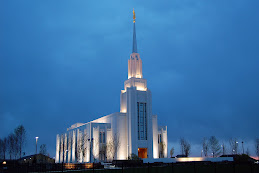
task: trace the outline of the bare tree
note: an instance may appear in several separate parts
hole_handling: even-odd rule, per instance
[[[212,153],[213,157],[218,157],[221,153],[220,149],[221,151],[221,148],[219,142],[215,136],[211,136],[209,140],[209,143],[210,149]]]
[[[86,132],[86,130],[82,135],[82,139],[81,148],[83,156],[83,158],[85,158],[87,154],[88,145],[90,145],[90,140],[89,136]]]
[[[139,156],[133,153],[128,157],[128,160],[143,160],[139,157],[137,157]]]
[[[164,158],[165,157],[164,154],[165,149],[166,145],[164,142],[160,142],[159,145],[159,156],[160,158]]]
[[[256,152],[258,158],[257,159],[259,158],[259,138],[257,138],[255,142],[255,146]]]
[[[170,155],[172,159],[174,152],[174,147],[172,147],[170,151]]]
[[[84,159],[86,157],[87,153],[88,143],[89,145],[90,141],[88,134],[87,134],[85,130],[83,134],[82,131],[79,136],[79,137],[76,149],[76,155],[78,160],[78,162],[80,158]],[[67,145],[70,146],[71,146],[71,144]],[[70,142],[70,141],[71,140],[67,141]]]
[[[2,146],[3,156],[4,161],[6,158],[6,154],[8,145],[8,141],[6,137],[5,137],[2,142]]]
[[[18,138],[16,134],[14,132],[14,157],[16,160],[19,152],[19,147]]]
[[[209,143],[206,137],[204,137],[202,142],[203,152],[205,157],[209,156],[208,155],[209,145]]]
[[[23,125],[21,125],[17,127],[14,131],[15,135],[17,139],[16,138],[17,142],[17,147],[18,151],[17,152],[19,153],[20,159],[22,155],[22,151],[25,143],[26,135],[26,131]]]
[[[7,139],[8,143],[8,151],[10,160],[12,160],[15,153],[15,136],[12,132],[8,137]]]
[[[183,138],[181,138],[180,141],[181,148],[182,150],[182,154],[186,156],[187,157],[188,157],[190,153],[191,147],[190,143]]]
[[[83,155],[82,157],[84,146],[83,145],[83,141],[82,137],[84,136],[82,134],[79,130],[79,134],[77,136],[78,140],[77,138],[76,153],[77,162],[80,162],[81,160],[81,156],[83,159]]]
[[[246,155],[250,156],[250,153],[249,148],[247,148],[246,153]]]
[[[40,154],[46,155],[47,153],[47,151],[46,144],[42,144],[41,146],[40,144]]]
[[[232,137],[229,141],[232,154],[237,154],[238,152],[238,143],[236,138],[233,139]]]
[[[107,154],[111,157],[109,158],[114,159],[116,157],[117,159],[117,152],[120,146],[120,144],[119,135],[117,134],[115,134],[111,137],[110,138],[107,144]]]
[[[0,159],[4,158],[3,157],[3,141],[4,140],[0,139]]]
[[[186,142],[188,143],[185,143],[184,152],[187,157],[190,155],[190,151],[191,147],[190,143]]]
[[[182,138],[180,139],[181,153],[183,156],[184,154],[184,146],[185,140],[186,139]]]
[[[224,141],[221,146],[222,148],[222,154],[225,155],[226,153],[226,144],[225,146]]]
[[[101,161],[105,161],[106,157],[107,145],[104,143],[100,143],[102,144],[98,144],[100,145],[99,148],[99,158]]]
[[[1,145],[0,149],[3,155],[3,158],[6,159],[6,155],[8,152],[10,159],[17,159],[19,154],[21,159],[21,155],[25,140],[25,130],[23,126],[21,125],[14,130],[14,133],[12,133],[6,137],[1,141]]]

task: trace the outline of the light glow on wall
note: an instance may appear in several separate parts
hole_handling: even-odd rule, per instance
[[[153,150],[153,158],[156,158],[154,159],[159,158],[158,152],[158,148],[156,147],[154,147]]]
[[[126,155],[124,154],[120,151],[118,151],[117,158],[119,160],[125,160],[126,159]]]
[[[138,74],[137,73],[136,78],[142,78],[142,75]]]
[[[121,110],[121,113],[126,113],[127,111],[125,108]]]
[[[177,161],[182,162],[186,162],[199,161],[204,161],[204,158],[202,157],[187,157],[189,158],[185,157],[187,158],[177,158]]]
[[[137,90],[142,91],[146,91],[147,89],[143,87],[137,86],[136,85]]]
[[[72,163],[66,163],[65,165],[65,169],[75,169],[76,165]]]

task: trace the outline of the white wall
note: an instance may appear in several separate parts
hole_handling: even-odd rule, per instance
[[[153,158],[159,158],[158,142],[158,130],[157,119],[157,115],[153,115],[152,117],[153,127]]]

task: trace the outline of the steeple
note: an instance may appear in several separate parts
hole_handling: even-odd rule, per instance
[[[136,36],[135,25],[135,21],[136,17],[135,16],[135,12],[133,8],[133,48],[132,52],[128,61],[128,79],[133,78],[141,78],[143,77],[142,72],[142,59],[141,61],[140,56],[137,52],[137,47]]]
[[[133,8],[133,48],[132,53],[137,53],[137,47],[136,34],[135,25],[135,21],[136,17],[135,16],[135,12]]]

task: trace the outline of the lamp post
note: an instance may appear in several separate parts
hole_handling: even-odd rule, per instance
[[[238,154],[238,141],[236,141],[236,154]]]
[[[36,141],[36,155],[37,153],[37,146],[38,138],[40,137],[35,137]]]
[[[242,145],[243,155],[244,153],[244,148],[243,144],[244,142],[242,140]]]

